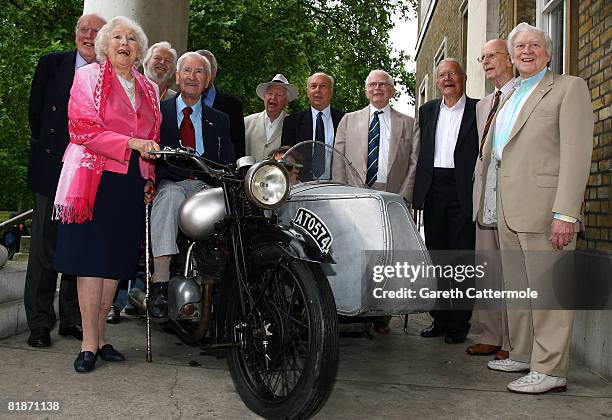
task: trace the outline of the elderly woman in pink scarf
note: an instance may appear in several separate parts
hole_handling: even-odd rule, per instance
[[[158,150],[160,119],[158,87],[138,72],[136,68],[147,50],[147,38],[139,25],[124,17],[115,17],[102,27],[96,38],[95,47],[98,62],[79,68],[75,73],[68,109],[70,141],[64,156],[64,163],[55,199],[54,217],[60,220],[55,265],[56,271],[77,276],[77,288],[83,328],[83,339],[80,353],[74,363],[76,372],[88,372],[93,370],[98,357],[109,362],[125,360],[124,356],[105,341],[105,321],[117,287],[117,280],[131,278],[135,272],[140,244],[144,238],[144,206],[154,195],[154,166],[148,151]]]

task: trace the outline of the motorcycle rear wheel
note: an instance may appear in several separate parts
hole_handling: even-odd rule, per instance
[[[299,419],[309,417],[316,413],[331,392],[337,369],[338,359],[338,327],[335,303],[331,289],[325,277],[318,266],[288,257],[277,246],[267,245],[254,252],[248,262],[250,291],[256,302],[254,312],[242,318],[240,296],[236,287],[228,304],[228,320],[233,340],[243,345],[228,350],[228,366],[237,391],[247,407],[264,418],[279,419]]]

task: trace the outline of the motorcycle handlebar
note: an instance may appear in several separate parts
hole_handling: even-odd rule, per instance
[[[150,151],[146,152],[152,155],[156,155],[163,156],[165,160],[167,156],[172,156],[184,158],[191,160],[204,174],[211,178],[218,180],[224,175],[225,171],[223,170],[217,170],[210,168],[206,162],[208,161],[207,159],[199,156],[192,151],[178,148],[175,149],[167,147],[162,150],[155,151],[155,150]]]

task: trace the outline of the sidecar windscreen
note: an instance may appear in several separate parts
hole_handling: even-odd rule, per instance
[[[306,141],[297,144],[287,151],[284,155],[282,160],[285,162],[287,169],[290,173],[292,186],[298,183],[315,182],[332,182],[364,188],[365,186],[363,181],[351,164],[345,157],[345,156],[332,147],[320,142],[314,141]]]

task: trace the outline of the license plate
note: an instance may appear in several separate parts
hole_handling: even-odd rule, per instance
[[[304,208],[299,208],[292,222],[293,225],[299,227],[310,237],[314,240],[322,254],[327,254],[332,243],[333,239],[330,231],[322,220],[314,213]]]

